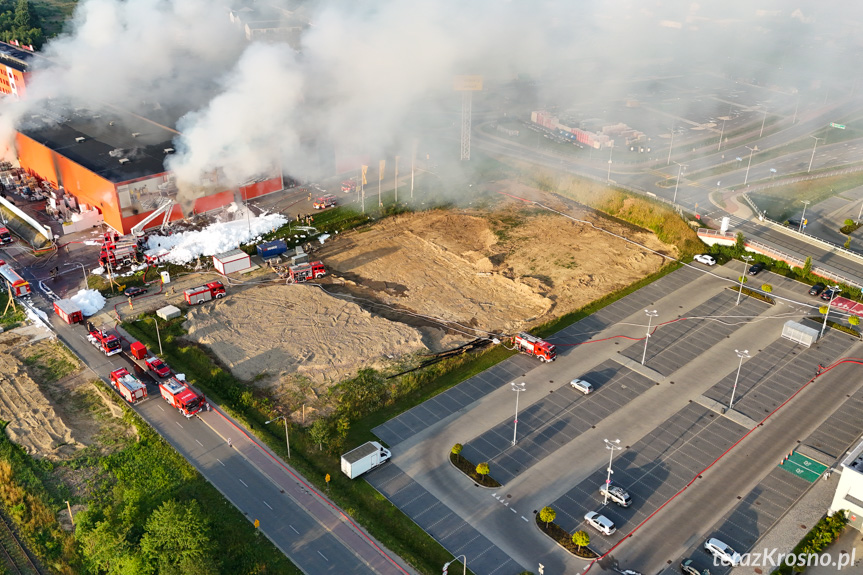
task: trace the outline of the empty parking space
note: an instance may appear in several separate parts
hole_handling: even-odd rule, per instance
[[[654,382],[610,360],[608,360],[581,376],[594,385],[596,391],[586,396],[574,389],[567,383],[533,403],[522,407],[518,415],[518,436],[516,445],[512,446],[514,426],[512,418],[508,418],[465,444],[462,455],[472,462],[489,461],[493,478],[504,484],[565,445],[596,424],[654,386]],[[530,396],[525,392],[521,399],[525,399]]]
[[[739,305],[735,305],[737,296],[729,290],[723,291],[683,314],[687,318],[661,327],[653,334],[648,342],[645,365],[666,376],[670,375],[706,351],[744,325],[754,317],[770,308],[767,304],[751,298],[744,298]],[[621,353],[626,357],[640,362],[644,354],[644,346],[642,342],[631,345]],[[656,322],[664,322],[673,318],[659,310]]]
[[[626,489],[631,495],[633,502],[630,508],[620,508],[611,503],[603,506],[599,488],[605,482],[607,473],[605,468],[598,469],[586,479],[550,505],[557,511],[556,523],[570,532],[585,528],[582,517],[589,511],[598,511],[612,520],[619,531],[610,537],[602,536],[588,528],[592,538],[592,545],[598,552],[606,552],[627,533],[657,509],[739,439],[747,431],[743,427],[695,403],[690,403],[633,446],[626,449],[614,459],[612,480]],[[596,449],[604,449],[600,443]]]
[[[405,412],[372,430],[375,435],[391,447],[396,445],[454,413],[522,375],[537,365],[536,359],[523,355],[517,355],[481,373]]]
[[[402,471],[394,464],[388,464],[370,473],[366,478],[373,487],[429,534],[454,556],[465,555],[469,558],[471,570],[476,573],[496,574],[506,574],[522,572],[523,568],[454,512]]]

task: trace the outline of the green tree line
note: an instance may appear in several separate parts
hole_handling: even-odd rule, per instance
[[[36,49],[40,48],[44,42],[44,33],[39,19],[31,3],[27,0],[0,0],[0,39],[6,42],[16,40],[22,45],[31,45]]]

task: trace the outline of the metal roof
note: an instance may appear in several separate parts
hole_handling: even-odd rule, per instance
[[[243,259],[248,259],[251,257],[243,251],[239,249],[236,249],[213,256],[215,260],[218,260],[223,263]]]
[[[378,447],[372,443],[368,442],[341,456],[343,459],[352,464],[378,451]]]

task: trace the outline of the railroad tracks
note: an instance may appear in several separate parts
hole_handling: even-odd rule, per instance
[[[18,575],[42,575],[42,573],[19,540],[16,534],[12,529],[7,519],[4,514],[0,513],[0,546],[2,562],[6,568],[6,572]]]

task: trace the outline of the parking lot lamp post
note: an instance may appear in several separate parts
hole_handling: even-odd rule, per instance
[[[812,165],[814,160],[815,153],[818,141],[825,138],[820,138],[813,136],[810,135],[810,137],[815,139],[815,142],[813,146],[813,150],[808,169],[807,168],[807,172],[808,174],[811,170]]]
[[[613,147],[612,145],[610,148],[610,153],[608,163],[607,179],[607,183],[610,183],[610,171],[612,163]]]
[[[798,232],[802,232],[802,228],[804,224],[805,218],[805,212],[806,208],[810,202],[809,200],[805,200],[801,202],[805,205],[804,206],[803,211],[798,228]]]
[[[719,143],[716,151],[720,151],[722,142],[722,138],[724,133],[724,129],[726,120],[724,118],[723,120],[722,127],[720,133],[719,139]]]
[[[731,396],[728,409],[731,410],[733,406],[734,397],[736,393],[736,390],[738,383],[743,360],[752,357],[748,355],[748,350],[734,350],[740,359],[740,361]]]
[[[161,340],[158,323],[158,319],[155,317],[151,317],[153,318],[144,318],[147,319],[153,319],[155,326],[157,335],[157,339],[159,346],[159,351],[160,355],[163,355],[162,343]],[[139,321],[143,321],[139,319],[134,321]]]
[[[650,336],[650,332],[651,322],[652,318],[657,316],[658,314],[657,310],[644,310],[648,317],[648,323],[645,341],[643,356],[641,364],[644,365],[646,358],[647,344]]]
[[[279,420],[284,420],[285,426],[286,439],[287,449],[288,458],[291,459],[290,452],[290,448],[288,430],[288,421],[287,416],[283,415],[273,419],[265,422],[265,425],[275,422]]]
[[[84,282],[85,288],[86,289],[87,288],[87,284],[88,276],[86,269],[82,263],[80,262],[72,262],[64,264],[67,265],[80,266],[84,275],[85,283]]]
[[[819,338],[823,337],[824,332],[826,327],[830,309],[833,300],[839,292],[839,285],[834,285],[829,288],[831,291],[831,296],[828,302],[827,310],[825,314]]]
[[[513,438],[512,445],[515,446],[517,441],[517,434],[518,412],[518,407],[519,393],[525,391],[526,383],[523,382],[519,383],[511,382],[511,389],[516,392],[516,403],[514,425],[514,433]]]
[[[740,278],[740,286],[737,301],[735,305],[739,305],[742,293],[742,289],[747,269],[750,263],[754,258],[751,256],[746,255],[741,258],[744,262],[744,268],[742,274]]]
[[[747,168],[744,181],[744,185],[746,185],[748,181],[748,175],[750,170],[752,157],[754,151],[758,150],[758,146],[757,145],[752,148],[751,148],[747,146],[743,146],[750,150],[750,154]]]
[[[606,447],[610,452],[610,456],[607,476],[606,485],[603,505],[607,504],[608,492],[611,484],[612,466],[613,455],[615,450],[622,450],[623,448],[619,446],[621,440],[617,439],[613,441],[604,438],[604,440]]]
[[[766,109],[763,111],[764,115],[762,123],[761,130],[759,136],[759,138],[762,137],[764,129],[764,128],[766,121],[767,111]]]
[[[671,137],[668,156],[667,163],[667,165],[670,165],[671,161],[670,159],[671,157],[673,147],[674,131],[674,126],[672,123],[671,132]]]
[[[449,565],[453,563],[458,560],[463,558],[463,575],[466,575],[466,555],[461,555],[456,557],[451,561],[446,563],[443,567],[443,574],[446,575]]]
[[[688,167],[677,162],[673,162],[676,163],[679,167],[678,176],[676,182],[674,195],[672,203],[676,205],[676,198],[680,181],[682,169]]]

